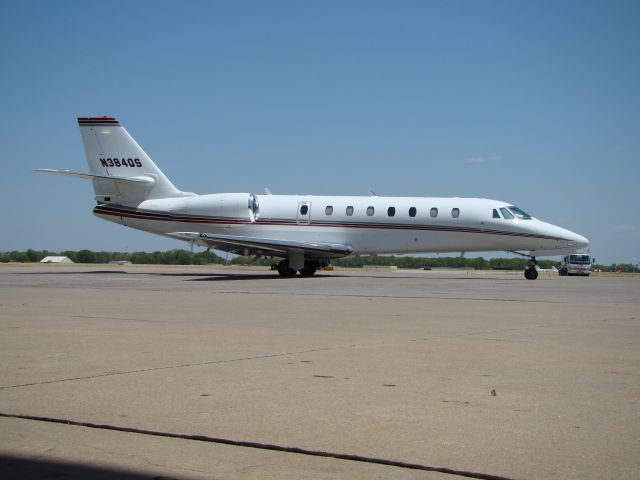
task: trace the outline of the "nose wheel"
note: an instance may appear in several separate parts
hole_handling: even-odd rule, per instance
[[[527,280],[534,280],[538,278],[538,272],[537,268],[538,263],[535,256],[527,255],[520,252],[510,251],[512,253],[529,258],[529,263],[527,267],[524,272],[524,275]]]
[[[530,259],[528,267],[525,270],[524,275],[527,280],[534,280],[538,278],[538,272],[536,268],[538,263],[535,257],[536,256],[529,256]]]

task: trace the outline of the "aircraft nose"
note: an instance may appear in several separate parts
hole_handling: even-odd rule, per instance
[[[575,248],[577,250],[586,249],[589,245],[589,240],[583,236],[564,228],[546,223],[545,229],[549,234],[559,239],[558,246],[559,247]]]
[[[589,246],[589,241],[587,238],[569,230],[565,230],[566,234],[565,238],[569,239],[568,245],[573,246],[579,250],[585,248]]]
[[[578,234],[574,233],[575,238],[574,239],[578,249],[583,249],[588,247],[589,245],[589,240],[585,237]]]

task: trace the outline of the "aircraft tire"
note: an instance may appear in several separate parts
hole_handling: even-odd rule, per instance
[[[291,277],[295,276],[296,272],[296,271],[290,268],[288,260],[282,260],[278,265],[277,269],[280,276],[283,277]]]
[[[304,268],[300,270],[299,271],[300,275],[304,277],[308,277],[312,276],[316,273],[317,267],[315,263],[306,262]]]
[[[537,279],[538,275],[538,271],[534,268],[529,268],[525,270],[524,275],[527,280],[533,280]]]

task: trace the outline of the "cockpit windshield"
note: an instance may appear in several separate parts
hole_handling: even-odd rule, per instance
[[[500,211],[505,219],[510,220],[514,218],[514,217],[507,208],[500,208]]]
[[[508,209],[512,212],[515,217],[520,219],[527,220],[528,220],[533,218],[528,214],[519,208],[515,206],[509,206]]]

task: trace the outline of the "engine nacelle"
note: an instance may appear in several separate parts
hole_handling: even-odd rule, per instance
[[[250,218],[252,222],[258,221],[259,215],[259,201],[257,195],[250,193],[248,200],[248,207],[250,214]]]
[[[174,213],[208,217],[227,218],[232,221],[235,220],[255,222],[259,216],[259,203],[258,198],[255,194],[241,193],[226,193],[222,194],[212,194],[202,195],[181,200],[169,210]]]

